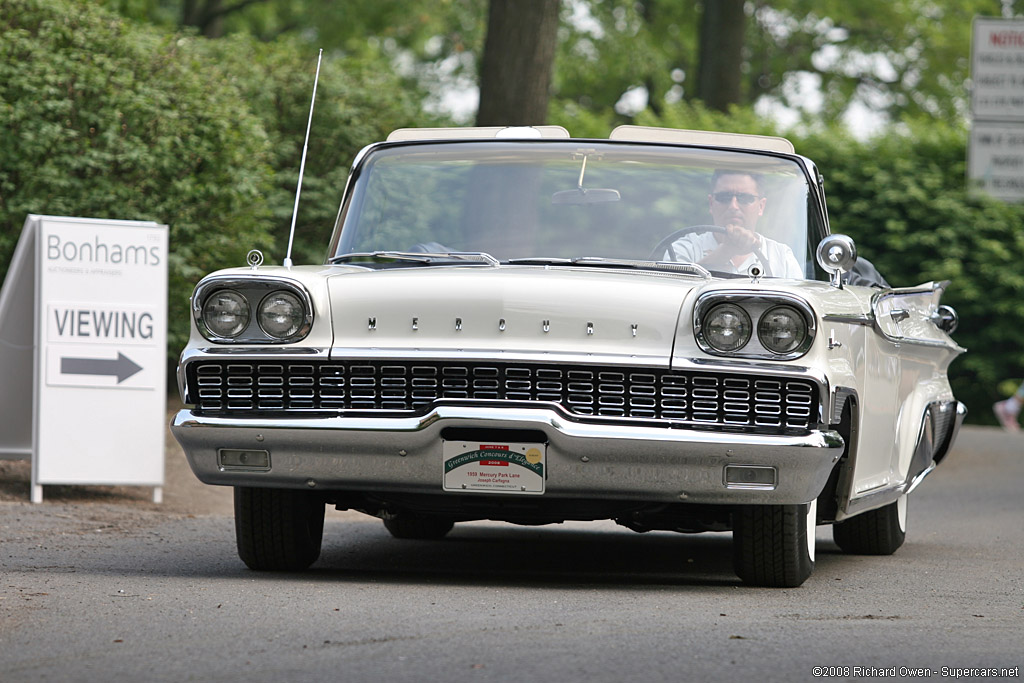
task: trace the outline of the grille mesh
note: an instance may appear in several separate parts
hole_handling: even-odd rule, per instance
[[[438,399],[494,400],[556,403],[572,414],[608,417],[629,417],[701,424],[788,428],[807,428],[818,420],[817,386],[806,378],[769,378],[749,375],[606,366],[349,360],[268,362],[196,361],[185,368],[189,396],[203,412],[257,413],[287,410],[352,411],[373,410],[422,414]]]

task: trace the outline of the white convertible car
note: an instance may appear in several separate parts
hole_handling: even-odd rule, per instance
[[[908,496],[948,453],[965,413],[947,381],[947,366],[963,350],[950,337],[957,315],[939,302],[945,282],[894,289],[857,255],[852,239],[829,233],[822,176],[782,138],[623,126],[606,140],[570,138],[562,127],[532,128],[403,129],[361,151],[352,167],[324,265],[267,267],[254,251],[249,266],[216,272],[200,281],[192,297],[193,327],[178,370],[184,405],[171,425],[200,481],[234,487],[237,548],[242,561],[255,570],[302,570],[319,558],[326,505],[375,515],[398,538],[440,539],[461,521],[489,519],[527,525],[610,519],[635,531],[732,531],[735,572],[745,584],[798,587],[815,566],[815,525],[832,525],[835,542],[848,553],[891,554],[904,542]]]

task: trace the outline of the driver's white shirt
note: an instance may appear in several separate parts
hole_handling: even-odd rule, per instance
[[[772,277],[804,279],[806,276],[789,246],[766,237],[762,236],[762,251],[768,262],[767,266]],[[670,248],[675,256],[675,261],[698,263],[720,245],[711,232],[688,234],[673,242]],[[737,267],[730,261],[726,264],[714,266],[713,270],[746,274],[750,266],[758,262],[757,256],[751,254]],[[767,264],[761,264],[763,268]]]

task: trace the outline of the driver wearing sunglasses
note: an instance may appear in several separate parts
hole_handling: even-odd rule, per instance
[[[764,212],[767,202],[762,189],[760,177],[756,174],[742,171],[720,170],[713,174],[709,197],[709,209],[714,225],[724,228],[723,232],[695,232],[682,237],[671,245],[675,260],[700,264],[711,270],[746,274],[751,265],[758,263],[762,266],[762,271],[771,276],[802,279],[806,276],[788,245],[767,238],[756,231],[757,222]]]

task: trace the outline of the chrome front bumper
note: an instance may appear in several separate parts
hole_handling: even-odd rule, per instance
[[[532,430],[544,433],[547,443],[546,497],[729,504],[804,504],[819,495],[845,446],[842,437],[834,431],[811,431],[795,436],[587,423],[570,420],[553,410],[439,406],[425,416],[404,418],[287,418],[277,419],[205,417],[187,409],[178,412],[170,426],[198,479],[209,484],[350,491],[442,493],[442,430],[446,428],[498,430]],[[726,465],[773,467],[778,472],[774,486],[738,486],[725,483]],[[269,452],[270,467],[262,471],[222,467],[218,455],[223,448]],[[448,495],[508,495],[483,493],[444,493]]]

